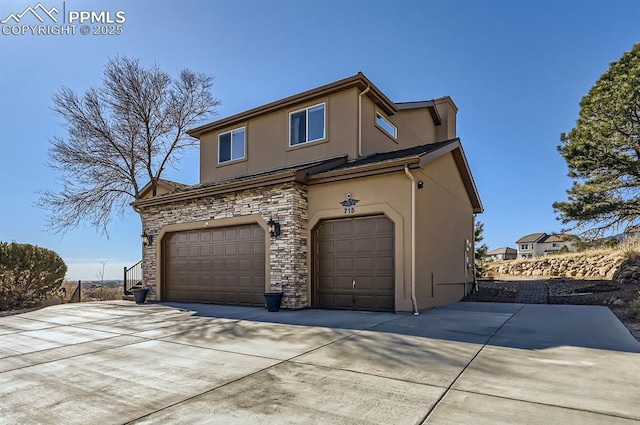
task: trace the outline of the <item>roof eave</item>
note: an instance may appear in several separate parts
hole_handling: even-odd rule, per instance
[[[171,203],[198,198],[205,196],[210,196],[225,193],[253,188],[260,186],[282,183],[295,180],[296,173],[295,170],[288,170],[283,172],[266,176],[257,177],[249,180],[235,181],[220,185],[201,188],[168,194],[156,197],[137,200],[130,204],[135,208],[143,208],[151,206]]]
[[[485,211],[481,201],[478,190],[472,175],[461,144],[460,139],[454,139],[452,142],[434,151],[423,155],[420,159],[420,168],[424,168],[426,164],[446,154],[451,152],[472,205],[474,213],[481,213]]]
[[[347,179],[357,177],[361,177],[397,171],[401,171],[406,165],[416,168],[419,166],[419,156],[415,156],[407,157],[381,162],[346,168],[324,172],[309,176],[308,180],[308,184],[312,185]]]
[[[151,198],[140,199],[130,204],[135,208],[144,208],[149,206],[165,204],[208,196],[250,189],[263,186],[295,181],[305,184],[310,173],[316,172],[336,167],[347,163],[347,155],[341,155],[312,163],[300,168],[285,170],[266,175],[261,175],[248,178],[244,180],[232,181],[213,186],[207,186],[159,196]]]
[[[434,125],[438,126],[442,124],[441,118],[434,100],[430,100],[426,101],[402,102],[397,102],[396,105],[400,111],[417,109],[428,108],[430,114],[434,123]]]

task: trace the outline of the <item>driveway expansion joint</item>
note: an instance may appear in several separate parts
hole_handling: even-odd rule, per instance
[[[510,315],[491,335],[487,340],[479,349],[476,353],[468,362],[464,367],[457,375],[445,390],[443,393],[428,411],[423,418],[419,423],[422,424],[426,422],[430,415],[434,412],[437,407],[448,393],[452,391],[458,391],[452,389],[452,388],[472,363],[484,349],[503,327],[519,313],[526,305],[522,305],[519,309]]]

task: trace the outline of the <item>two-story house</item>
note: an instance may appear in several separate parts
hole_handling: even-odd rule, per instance
[[[543,256],[557,252],[564,248],[570,251],[575,251],[575,248],[572,235],[560,234],[534,233],[525,236],[516,241],[517,249],[517,258],[524,259],[529,259]]]
[[[143,274],[146,285],[154,288],[157,301],[188,301],[263,306],[265,291],[284,291],[283,307],[342,309],[400,312],[415,312],[462,299],[473,281],[473,246],[474,214],[483,210],[460,140],[456,136],[456,106],[449,97],[406,103],[393,103],[360,72],[353,76],[192,129],[189,134],[200,140],[200,183],[139,200],[132,205],[141,213],[144,233],[152,237],[143,250]]]
[[[485,258],[489,261],[501,261],[510,260],[518,258],[517,255],[517,250],[513,248],[507,247],[502,247],[489,251],[485,254]]]

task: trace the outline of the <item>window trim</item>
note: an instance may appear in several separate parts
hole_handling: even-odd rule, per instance
[[[224,132],[218,133],[217,138],[218,143],[217,144],[217,161],[218,165],[224,165],[228,164],[232,162],[239,161],[246,159],[247,155],[247,135],[246,126],[242,126]],[[244,134],[243,141],[243,157],[233,158],[233,133],[238,131],[242,129]],[[230,147],[231,157],[229,160],[221,161],[220,156],[220,137],[227,134],[230,134],[231,138],[230,137],[231,145]]]
[[[293,148],[305,145],[311,143],[315,143],[326,139],[327,135],[327,109],[326,102],[324,101],[319,103],[295,110],[288,113],[288,144],[289,148]],[[323,106],[323,132],[322,137],[313,140],[309,140],[309,110],[319,106]],[[305,141],[300,143],[292,144],[291,121],[292,115],[303,111],[305,112]]]
[[[398,135],[398,130],[396,126],[387,118],[381,113],[377,111],[376,109],[374,122],[376,127],[382,131],[385,134],[390,137],[395,141],[397,141]],[[389,133],[386,128],[379,124],[378,123],[379,118],[380,119],[385,122],[394,129],[394,134]]]

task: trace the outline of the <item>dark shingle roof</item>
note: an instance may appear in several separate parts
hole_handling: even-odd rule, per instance
[[[547,235],[547,234],[543,232],[541,233],[536,233],[527,235],[523,237],[516,241],[516,243],[530,243],[539,242],[539,240]]]
[[[401,150],[367,155],[327,170],[321,172],[328,172],[372,164],[412,157],[419,157],[439,149],[452,143],[459,142],[458,138],[450,140],[407,148]]]

